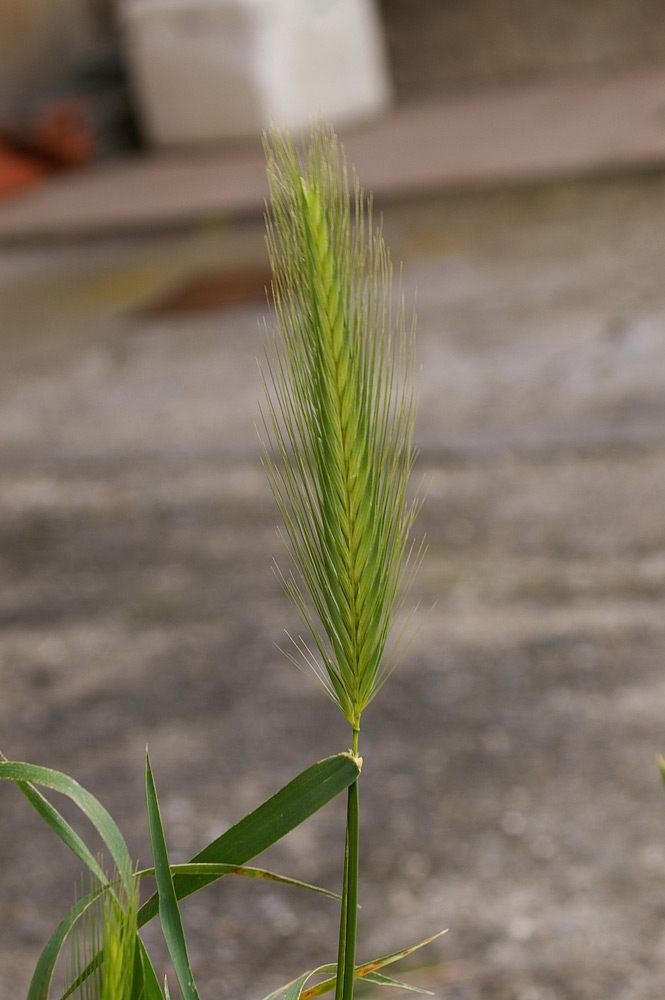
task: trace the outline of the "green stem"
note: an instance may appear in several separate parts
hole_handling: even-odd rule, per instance
[[[349,846],[348,843],[348,807],[347,810],[347,829],[345,846],[344,869],[342,888],[342,897],[340,913],[340,919],[339,936],[335,994],[335,1000],[342,1000],[343,993],[346,947],[347,919],[348,877]]]
[[[353,1000],[355,977],[355,960],[357,929],[359,841],[359,804],[358,779],[348,788],[345,857],[340,924],[340,930],[335,1000]],[[359,729],[353,728],[353,754],[357,757]]]
[[[342,1000],[343,993],[347,932],[348,898],[349,870],[349,841],[348,818],[348,791],[347,794],[347,819],[345,839],[344,867],[342,885],[340,912],[340,921],[337,966],[335,1000]]]

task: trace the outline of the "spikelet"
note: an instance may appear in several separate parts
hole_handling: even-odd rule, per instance
[[[274,131],[266,145],[270,198],[267,241],[273,276],[274,328],[267,344],[264,462],[284,523],[294,572],[282,578],[314,642],[315,651],[302,639],[295,640],[303,662],[311,668],[323,688],[357,730],[361,714],[392,670],[402,649],[399,641],[386,652],[395,608],[400,606],[422,550],[414,555],[409,537],[418,504],[406,500],[407,480],[414,460],[413,330],[406,332],[401,301],[393,317],[390,259],[380,232],[372,232],[371,207],[356,182],[351,196],[345,163],[332,131],[314,128],[301,163],[290,139]]]
[[[112,884],[102,882],[92,875],[89,894],[82,899],[82,903],[87,903],[73,930],[70,940],[69,980],[72,986],[79,983],[72,995],[80,1000],[131,1000],[133,983],[134,957],[137,934],[138,892],[135,887],[130,896],[119,879]],[[88,974],[87,970],[92,966],[94,970]]]
[[[134,893],[130,898],[119,902],[108,893],[104,897],[102,944],[102,979],[101,1000],[131,1000],[133,981],[135,948],[137,935],[138,893]]]

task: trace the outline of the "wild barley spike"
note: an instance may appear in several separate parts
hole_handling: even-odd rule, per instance
[[[350,195],[346,168],[332,132],[314,129],[301,163],[290,140],[274,131],[266,146],[271,200],[268,218],[268,246],[273,272],[273,295],[276,329],[267,349],[265,462],[283,518],[295,572],[284,582],[313,639],[318,657],[301,640],[298,648],[324,688],[357,730],[360,716],[396,662],[395,649],[385,655],[394,610],[401,602],[410,558],[408,541],[416,507],[406,502],[406,486],[413,459],[412,444],[414,414],[412,338],[405,332],[402,309],[392,318],[390,260],[380,233],[372,233],[371,207],[356,184],[354,200]]]

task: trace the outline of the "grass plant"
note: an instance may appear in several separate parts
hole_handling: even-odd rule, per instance
[[[264,461],[283,520],[293,568],[282,579],[310,637],[293,639],[296,662],[311,670],[319,685],[345,716],[352,728],[352,754],[358,758],[361,715],[390,675],[402,652],[399,640],[389,647],[394,612],[401,604],[422,549],[414,556],[410,537],[418,501],[407,502],[406,491],[413,460],[413,435],[415,414],[413,325],[407,332],[402,301],[393,306],[391,261],[380,231],[372,231],[372,206],[348,171],[331,129],[313,129],[304,155],[299,158],[291,139],[274,130],[266,145],[270,198],[267,242],[273,276],[272,291],[275,325],[267,346]],[[335,1000],[349,1000],[353,997],[358,895],[359,800],[357,779],[348,789],[346,840]]]
[[[406,326],[402,301],[393,302],[391,262],[380,231],[374,228],[371,205],[348,170],[331,129],[315,127],[299,152],[288,136],[274,130],[266,141],[270,200],[267,218],[267,240],[272,269],[273,321],[266,340],[264,431],[264,462],[283,521],[292,568],[280,577],[302,620],[305,635],[291,638],[290,658],[309,673],[350,722],[351,749],[312,765],[182,866],[170,861],[153,772],[146,755],[146,801],[154,867],[137,871],[120,830],[100,802],[70,777],[55,770],[0,757],[0,778],[11,780],[90,873],[92,889],[76,901],[46,943],[34,972],[26,1000],[49,1000],[55,968],[68,939],[73,957],[68,985],[59,1000],[171,1000],[167,980],[162,987],[141,938],[141,927],[158,915],[183,1000],[199,1000],[178,902],[230,874],[296,885],[340,901],[340,926],[336,962],[306,971],[264,999],[307,1000],[334,989],[336,1000],[352,1000],[356,980],[412,989],[379,971],[429,942],[422,942],[359,965],[355,961],[358,899],[360,732],[362,714],[389,677],[408,643],[408,628],[393,627],[423,552],[410,539],[419,501],[407,500],[407,483],[412,468],[415,407],[413,326]],[[347,818],[341,895],[246,864],[346,790]],[[117,874],[109,879],[103,864],[42,790],[63,794],[75,803],[101,837]],[[139,885],[148,876],[155,878],[156,890],[139,906]]]
[[[89,896],[92,901],[76,924],[70,939],[70,982],[80,981],[79,993],[82,1000],[131,1000],[137,928],[138,894],[138,881],[133,883],[132,892],[129,897],[119,877],[114,878],[115,893],[106,892],[106,884],[91,874],[91,887]],[[93,962],[95,966],[94,971],[88,976],[82,975]],[[98,954],[101,961],[94,962]]]

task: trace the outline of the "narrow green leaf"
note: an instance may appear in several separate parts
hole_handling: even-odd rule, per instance
[[[205,875],[193,875],[188,866],[171,866],[177,895],[180,899],[217,880],[224,874],[245,874],[249,877],[265,877],[308,888],[339,899],[336,894],[270,873],[251,875],[237,859],[248,859],[260,853],[306,819],[347,787],[359,774],[358,764],[347,754],[339,754],[319,762],[307,769],[252,813],[210,844],[190,864],[217,864],[220,868],[210,867]],[[45,948],[35,973],[37,985],[27,1000],[39,1000],[47,996],[55,963],[71,925],[60,940],[57,930]],[[139,909],[138,920],[139,926],[143,926],[158,912],[156,893]],[[137,873],[137,877],[153,873],[151,869]],[[159,986],[153,972],[153,985]],[[226,858],[226,862],[215,860],[219,857]],[[249,822],[256,819],[255,828]],[[65,828],[69,825],[60,817]],[[207,861],[198,860],[207,855]],[[67,993],[59,1000],[66,1000]],[[71,830],[73,838],[78,836]],[[146,993],[146,1000],[152,999]]]
[[[0,778],[13,781],[43,819],[66,845],[89,869],[104,887],[109,884],[106,874],[83,841],[61,814],[34,785],[42,785],[69,797],[89,819],[106,845],[127,887],[131,888],[132,872],[131,860],[123,837],[111,816],[96,798],[71,777],[58,771],[22,762],[9,761],[0,753]],[[97,894],[93,893],[76,904],[50,937],[40,955],[30,985],[27,1000],[44,1000],[49,996],[55,965],[67,938],[76,922]],[[92,965],[88,973],[94,970]]]
[[[396,962],[435,940],[448,931],[444,930],[410,947],[375,960],[356,966],[355,971],[355,979],[365,978],[387,965]],[[302,992],[300,1000],[310,1000],[334,989],[336,985],[336,975]],[[284,986],[263,1000],[273,1000],[281,994],[285,987]],[[319,967],[319,972],[335,971],[335,966]]]
[[[301,996],[304,986],[310,977],[315,974],[315,970],[312,970],[305,973],[292,983],[284,993],[282,1000],[298,1000]]]
[[[257,868],[224,864],[190,863],[188,864],[170,865],[171,875],[210,875],[220,878],[225,875],[238,875],[250,878],[262,879],[309,890],[339,901],[339,894],[298,880]],[[57,947],[50,939],[45,949],[45,960],[52,973],[53,968],[65,939],[66,933]],[[139,1000],[141,993],[137,992],[142,987],[143,981],[141,970],[135,971],[134,992],[132,1000]],[[155,868],[141,869],[135,873],[135,878],[154,877]],[[96,968],[97,962],[90,964],[77,983],[73,984],[74,989]],[[68,929],[77,917],[79,903],[66,918]],[[159,985],[153,970],[151,985],[159,990]],[[59,1000],[65,1000],[74,991],[70,988]],[[150,961],[143,948],[145,960]],[[150,996],[146,993],[146,999],[150,1000]],[[141,959],[137,953],[137,962]],[[59,927],[55,934],[59,934]]]
[[[389,978],[378,973],[368,973],[364,978],[366,982],[371,982],[377,985],[388,986],[399,988],[425,995],[433,995],[432,991],[413,986],[400,981]]]
[[[112,817],[96,798],[73,779],[64,773],[43,767],[22,762],[0,761],[0,778],[8,779],[18,783],[27,783],[42,785],[69,797],[89,819],[107,846],[127,891],[132,891],[132,862],[124,839]],[[76,855],[89,866],[89,851],[81,849],[82,842],[55,809],[39,809],[40,813]],[[99,866],[95,863],[94,873],[99,877]],[[107,882],[106,876],[101,872],[101,882]]]
[[[164,936],[184,1000],[199,1000],[188,956],[184,932],[172,876],[170,870],[168,854],[154,781],[147,753],[146,756],[146,794],[150,834],[159,900],[159,914]]]
[[[192,862],[225,863],[240,866],[278,841],[351,784],[359,775],[359,765],[349,754],[343,753],[325,759],[309,767],[264,803],[193,857]],[[182,899],[214,881],[217,876],[175,875],[174,884],[177,899]],[[138,911],[139,928],[155,916],[158,908],[156,893]]]
[[[28,993],[28,999],[48,997],[56,963],[66,940],[76,922],[99,893],[103,891],[106,884],[110,884],[103,869],[82,839],[60,813],[32,783],[5,772],[2,777],[11,778],[38,813],[65,844],[82,862],[101,883],[101,888],[75,904],[65,918],[58,926],[47,942],[39,957]],[[17,764],[18,773],[27,773],[24,769],[34,766],[10,761],[0,752],[0,759],[4,765]],[[96,962],[90,966],[88,973],[92,972],[98,963]]]
[[[376,972],[381,968],[400,960],[432,942],[447,933],[447,929],[445,929],[411,946],[378,959],[368,962],[356,967],[356,976],[364,976],[372,972]]]
[[[137,935],[137,946],[135,954],[135,961],[132,1000],[164,1000],[155,972],[140,935]]]
[[[265,1000],[277,1000],[278,997],[282,1000],[300,1000],[300,998],[306,996],[310,991],[303,991],[306,983],[311,977],[328,973],[334,970],[335,966],[328,964],[319,967],[313,970],[309,970],[293,980],[283,985],[262,999]]]
[[[98,861],[81,838],[59,812],[32,783],[21,781],[14,781],[17,787],[27,799],[38,813],[65,844],[84,865],[102,882],[106,882],[106,876]]]
[[[267,880],[308,890],[339,901],[341,897],[338,893],[292,878],[284,876],[262,869],[251,867],[226,864],[196,863],[170,865],[170,871],[173,876],[182,875],[213,876],[217,879],[227,875],[237,875],[255,879]],[[154,868],[137,871],[136,877],[147,877],[154,876],[155,872]]]
[[[314,974],[312,970],[301,976],[284,984],[261,999],[263,1000],[277,1000],[277,998],[283,998],[285,992],[299,983],[302,985],[307,979]],[[327,974],[335,970],[335,965],[321,966],[317,971],[320,974]]]

